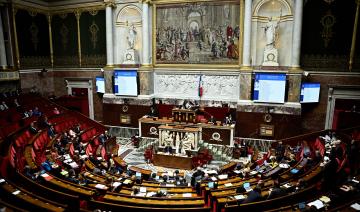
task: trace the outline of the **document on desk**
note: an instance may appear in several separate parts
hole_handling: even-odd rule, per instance
[[[314,206],[318,209],[320,209],[324,207],[324,205],[322,201],[318,199],[319,200],[316,200],[307,204],[307,205],[311,207],[312,206]]]
[[[181,196],[186,197],[192,197],[192,193],[183,193],[183,195]]]
[[[217,181],[217,178],[215,177],[211,177],[212,182],[213,181]]]
[[[151,197],[155,195],[157,193],[155,192],[148,192],[146,195],[146,197]]]
[[[231,183],[227,183],[223,185],[226,187],[230,187],[234,185]]]
[[[245,199],[247,197],[244,195],[237,195],[233,197],[236,199],[239,200]]]
[[[0,183],[6,182],[5,181],[5,179],[0,179]]]
[[[326,196],[323,196],[319,199],[324,203],[328,203],[332,200],[330,198]]]
[[[20,192],[20,190],[17,190],[11,193],[14,195],[18,195]]]
[[[140,192],[142,193],[146,193],[146,187],[140,187]]]
[[[116,188],[117,187],[121,185],[121,183],[119,182],[115,182],[111,185]]]
[[[109,188],[108,187],[102,184],[98,184],[94,187],[96,188],[105,190]]]
[[[360,204],[356,203],[354,204],[352,204],[351,207],[352,208],[358,211],[360,210]]]
[[[173,184],[167,184],[164,186],[169,187],[175,187],[175,185]]]
[[[131,180],[127,179],[122,183],[127,184],[128,184],[132,182]]]
[[[222,174],[224,175],[220,175],[217,177],[221,180],[229,178],[228,177],[228,175],[226,174]]]

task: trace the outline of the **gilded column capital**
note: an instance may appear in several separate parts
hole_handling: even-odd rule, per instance
[[[74,12],[77,20],[79,20],[81,15],[82,11],[78,10],[75,10]]]
[[[115,5],[115,0],[104,0],[105,6],[108,7],[115,7],[116,3]]]
[[[152,0],[140,0],[140,3],[148,4],[152,4]]]

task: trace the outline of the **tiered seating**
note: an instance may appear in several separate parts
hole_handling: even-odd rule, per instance
[[[31,121],[41,122],[43,119],[38,120],[33,117],[21,122],[16,116],[10,122],[16,127],[1,128],[2,134],[8,143],[6,154],[1,156],[0,170],[3,178],[7,176],[4,172],[12,167],[18,170],[12,174],[15,184],[7,180],[0,184],[0,203],[9,204],[23,203],[27,210],[77,211],[81,209],[93,210],[97,209],[108,210],[146,211],[150,210],[167,211],[226,211],[251,210],[255,211],[268,210],[288,205],[292,206],[301,201],[310,201],[309,196],[318,197],[324,194],[319,188],[324,168],[317,162],[311,162],[305,155],[304,151],[299,151],[298,160],[286,168],[281,168],[277,165],[271,168],[265,168],[266,162],[270,157],[270,152],[259,159],[251,161],[253,165],[248,167],[251,172],[264,167],[264,171],[260,177],[256,173],[243,176],[238,176],[234,170],[238,163],[230,162],[219,169],[218,174],[228,174],[228,179],[217,179],[215,188],[209,188],[210,179],[204,180],[198,184],[199,190],[187,185],[178,186],[173,184],[146,181],[151,175],[152,171],[133,166],[127,167],[125,161],[117,154],[119,146],[112,140],[112,149],[109,153],[105,151],[106,144],[99,142],[99,135],[107,129],[102,125],[75,112],[69,111],[56,105],[63,113],[59,115],[52,115],[54,104],[38,97],[30,99],[27,95],[23,100],[18,97],[23,108],[33,108],[37,106],[43,114],[42,118],[47,116],[50,123],[54,125],[55,131],[59,134],[54,138],[50,139],[46,127],[42,128],[37,134],[31,134],[27,128]],[[74,168],[77,179],[72,182],[64,171],[71,169],[64,161],[59,162],[56,157],[50,156],[54,149],[55,142],[63,132],[67,132],[77,124],[80,124],[81,132],[78,136],[88,156],[97,156],[102,158],[98,165],[94,165],[90,160],[84,160],[84,169],[78,153],[74,154],[74,144],[78,141],[74,140],[63,147],[69,155],[70,159],[79,164],[80,168]],[[293,187],[300,178],[307,184],[305,188],[297,192],[288,191],[285,195],[276,198],[243,204],[239,195],[247,195],[247,193],[239,190],[247,181],[253,189],[261,179],[264,185],[261,195],[267,196],[275,180],[275,175],[283,187]],[[328,131],[323,131],[282,140],[284,144],[294,146],[299,142],[306,140],[313,158],[315,151],[319,151],[322,157],[326,154],[327,149],[322,140],[318,139],[320,135],[324,135]],[[159,192],[165,189],[169,195],[160,197],[135,195],[134,191],[138,188],[144,189],[148,192]],[[113,159],[116,167],[127,170],[127,174],[104,172],[109,162],[109,158]],[[339,158],[337,169],[338,173],[342,173],[348,165],[346,151],[342,148],[343,154]],[[205,152],[196,159],[202,163],[207,163],[211,156]],[[44,170],[43,164],[46,160],[54,162],[51,172]],[[142,174],[141,180],[136,179],[130,172]],[[25,165],[29,165],[30,174],[23,171]],[[10,123],[1,116],[0,123]],[[21,190],[18,195],[10,194],[16,191]],[[360,137],[357,133],[353,133],[353,138]],[[123,184],[117,188],[113,183]],[[34,177],[33,172],[37,172],[39,176]],[[96,167],[102,171],[95,173]],[[353,131],[344,133],[351,135]],[[297,170],[297,174],[290,171]],[[81,156],[86,156],[82,152]]]

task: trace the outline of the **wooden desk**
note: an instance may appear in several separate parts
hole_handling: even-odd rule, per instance
[[[189,170],[193,169],[192,158],[188,157],[184,157],[172,155],[160,154],[154,154],[153,163],[155,164],[153,165],[165,167],[182,169]]]
[[[139,133],[140,137],[159,138],[159,131],[158,127],[161,125],[168,125],[170,126],[181,125],[185,127],[199,127],[201,130],[201,139],[211,144],[226,145],[234,146],[233,138],[234,136],[234,132],[235,126],[233,125],[229,126],[217,125],[202,123],[193,124],[195,123],[175,122],[171,120],[167,119],[163,119],[143,118],[139,118]]]

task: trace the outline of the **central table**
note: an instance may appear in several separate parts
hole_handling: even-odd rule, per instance
[[[192,158],[190,157],[186,157],[173,155],[163,154],[154,154],[153,161],[154,165],[159,166],[171,168],[180,169],[190,170],[193,169],[192,160]]]

